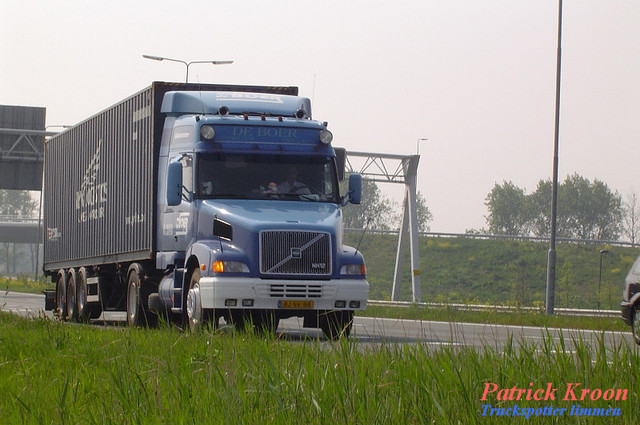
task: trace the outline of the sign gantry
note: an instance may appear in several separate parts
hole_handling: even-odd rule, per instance
[[[420,302],[420,272],[418,249],[418,230],[416,197],[417,171],[420,155],[405,155],[347,151],[346,162],[346,173],[360,173],[364,179],[376,182],[405,184],[402,220],[399,234],[391,299],[397,302],[399,295],[399,287],[402,277],[402,270],[406,237],[409,238],[410,255],[411,259],[412,302]]]

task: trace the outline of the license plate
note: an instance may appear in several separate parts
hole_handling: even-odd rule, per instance
[[[285,309],[312,309],[314,306],[314,301],[310,300],[280,300],[279,303],[279,307]]]

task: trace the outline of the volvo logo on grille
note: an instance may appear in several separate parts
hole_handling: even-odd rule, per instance
[[[302,258],[302,249],[300,248],[291,248],[291,258],[298,259]]]

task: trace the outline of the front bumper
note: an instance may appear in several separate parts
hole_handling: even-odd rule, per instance
[[[230,308],[259,309],[282,309],[282,301],[313,301],[313,310],[365,310],[369,291],[369,283],[364,279],[300,280],[265,279],[242,277],[219,277],[203,277],[200,281],[200,292],[202,308],[209,309],[226,309]],[[336,307],[336,301],[344,301],[345,308]],[[360,306],[355,309],[349,306],[358,301]],[[235,300],[235,306],[230,306],[233,302],[229,300]],[[248,300],[253,300],[250,306]]]

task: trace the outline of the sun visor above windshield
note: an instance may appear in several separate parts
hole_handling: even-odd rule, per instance
[[[165,94],[160,112],[172,115],[195,114],[202,114],[261,115],[291,117],[311,119],[311,104],[308,98],[295,96],[236,92],[190,92],[172,91]]]

